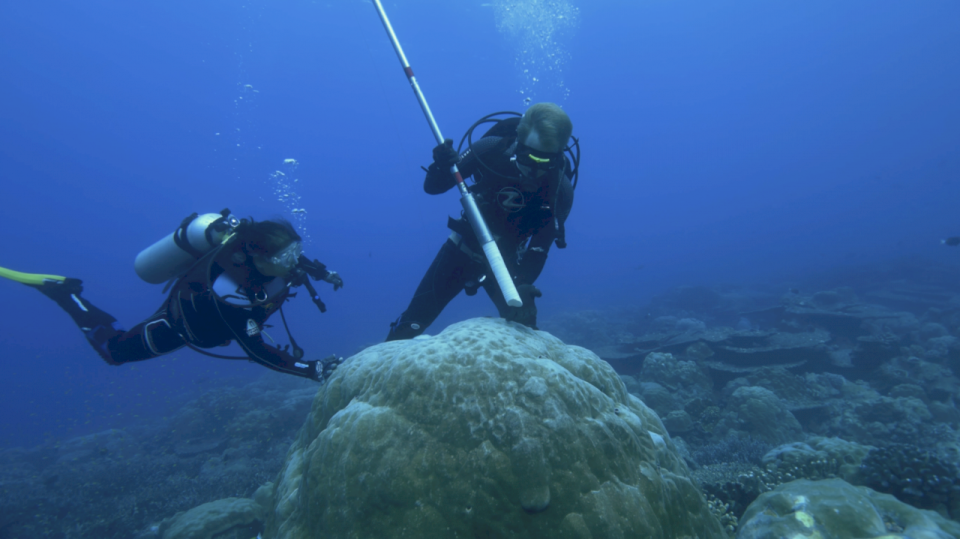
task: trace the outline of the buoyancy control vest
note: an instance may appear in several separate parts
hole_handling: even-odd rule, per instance
[[[470,127],[461,140],[460,149],[466,141],[468,149],[462,156],[463,161],[475,162],[473,173],[475,183],[469,189],[478,196],[478,204],[488,219],[488,224],[495,235],[516,235],[521,242],[544,227],[550,226],[555,228],[557,248],[566,248],[564,222],[570,211],[579,163],[579,140],[572,137],[573,142],[563,149],[564,165],[548,184],[534,186],[524,186],[524,179],[513,162],[505,160],[516,144],[517,131],[521,118],[520,113],[500,112],[483,117]],[[473,138],[474,130],[485,123],[495,123],[476,142]],[[447,225],[462,236],[469,237],[465,232],[465,227],[458,227],[452,222]],[[494,146],[479,141],[492,138],[502,139]],[[497,118],[504,115],[509,117]]]

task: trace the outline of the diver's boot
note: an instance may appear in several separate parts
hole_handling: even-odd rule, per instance
[[[80,296],[83,289],[81,279],[65,278],[61,281],[47,280],[39,285],[32,285],[42,293],[56,302],[63,310],[67,312],[82,331],[90,344],[108,364],[115,365],[120,364],[112,358],[109,347],[111,339],[123,334],[125,330],[113,316],[101,310]]]
[[[406,320],[402,315],[398,320],[390,324],[390,330],[385,342],[400,340],[404,340],[411,339],[420,335],[427,329],[417,322]]]
[[[507,307],[502,310],[501,315],[506,320],[519,323],[538,331],[537,322],[537,316],[538,312],[535,302],[535,298],[542,297],[542,293],[538,288],[531,284],[520,284],[516,288],[522,302],[522,307]]]

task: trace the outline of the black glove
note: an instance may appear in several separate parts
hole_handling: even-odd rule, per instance
[[[536,322],[537,314],[537,309],[535,303],[535,298],[542,297],[542,293],[538,288],[531,284],[517,285],[517,290],[523,305],[520,307],[508,307],[504,317],[506,320],[516,322],[537,330]]]
[[[301,269],[315,280],[323,280],[327,272],[326,266],[322,263],[315,259],[311,261],[301,254],[297,267]]]
[[[331,355],[323,359],[314,362],[315,364],[315,372],[314,379],[322,384],[328,379],[329,379],[337,368],[345,359],[332,354]]]
[[[453,139],[446,139],[443,144],[436,146],[433,150],[433,155],[434,165],[440,169],[447,171],[454,165],[459,162],[459,154],[453,147]]]
[[[330,271],[323,279],[323,280],[334,285],[334,291],[336,291],[344,286],[343,280],[336,271]]]

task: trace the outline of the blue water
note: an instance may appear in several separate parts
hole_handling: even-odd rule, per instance
[[[583,166],[575,204],[567,226],[569,249],[553,251],[539,283],[541,319],[558,312],[639,304],[675,284],[776,282],[904,257],[954,264],[960,253],[940,246],[939,239],[960,233],[957,211],[960,187],[960,4],[949,0],[897,1],[714,2],[514,0],[445,2],[425,0],[384,4],[446,137],[458,139],[474,120],[492,111],[524,109],[524,99],[558,102],[569,112],[583,147]],[[350,353],[384,338],[447,234],[446,217],[460,211],[456,193],[425,196],[419,166],[429,164],[434,140],[369,1],[183,1],[122,3],[93,0],[84,2],[5,2],[0,5],[0,223],[5,233],[0,266],[82,278],[89,299],[130,327],[156,310],[163,298],[159,287],[140,282],[131,267],[136,252],[168,233],[188,214],[230,208],[240,216],[292,218],[271,174],[296,158],[294,191],[306,213],[307,252],[343,274],[345,289],[319,288],[330,310],[321,316],[307,300],[288,307],[293,332],[311,357]],[[4,280],[0,316],[0,448],[62,439],[159,417],[196,389],[261,376],[266,369],[250,363],[221,361],[186,352],[134,365],[110,368],[99,359],[67,316],[35,290]],[[464,318],[497,313],[484,295],[456,298],[430,332]]]

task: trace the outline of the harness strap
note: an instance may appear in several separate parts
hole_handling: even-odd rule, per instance
[[[281,306],[278,310],[279,310],[283,324],[288,336],[293,352],[292,354],[295,359],[300,360],[304,355],[304,350],[298,345],[289,329],[286,319]]]
[[[175,243],[178,247],[196,258],[200,258],[205,255],[191,245],[188,238],[188,228],[191,223],[198,218],[198,213],[195,212],[183,220],[177,230],[174,232],[173,239]]]
[[[565,240],[565,221],[556,218],[556,222],[557,226],[556,229],[557,235],[555,239],[555,243],[559,249],[563,249],[567,247],[567,244]]]
[[[463,240],[462,236],[456,232],[452,232],[448,239],[451,242],[456,246],[473,261],[480,264],[485,264],[485,258],[470,248]]]

